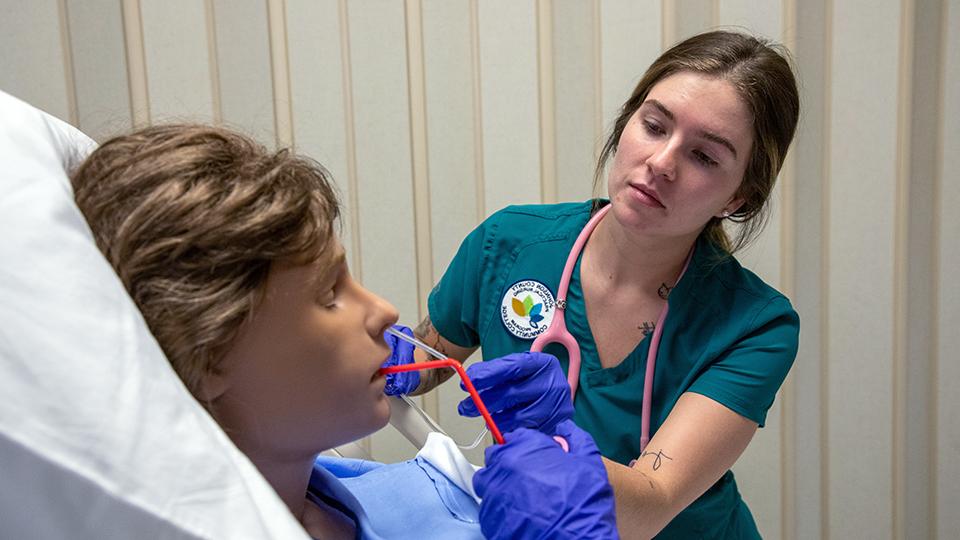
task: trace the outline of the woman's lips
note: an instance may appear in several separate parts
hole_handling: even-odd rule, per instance
[[[646,206],[657,208],[666,208],[654,193],[641,186],[631,184],[630,187],[634,198]]]

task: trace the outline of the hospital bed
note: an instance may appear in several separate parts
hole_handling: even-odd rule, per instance
[[[0,302],[0,538],[308,538],[261,475],[202,408],[191,397],[169,365],[115,274],[96,248],[87,225],[74,204],[67,174],[96,144],[74,128],[0,91]],[[438,426],[404,401],[392,400],[392,424],[418,448]],[[334,453],[350,457],[368,457],[359,445],[346,445]]]

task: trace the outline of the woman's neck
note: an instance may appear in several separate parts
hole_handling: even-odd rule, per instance
[[[611,211],[601,221],[586,244],[583,263],[591,273],[603,277],[608,286],[619,290],[632,289],[649,294],[659,290],[662,284],[672,289],[698,234],[682,237],[669,237],[644,235],[623,229]]]

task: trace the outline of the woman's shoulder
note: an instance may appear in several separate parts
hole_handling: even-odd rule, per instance
[[[503,246],[515,246],[538,242],[547,239],[555,239],[577,234],[589,218],[593,207],[593,201],[544,204],[510,205],[494,212],[478,226],[475,232],[485,238],[487,242],[494,242]]]
[[[703,240],[697,250],[701,252],[696,255],[698,280],[697,294],[703,301],[725,306],[737,313],[756,313],[763,311],[772,314],[796,317],[795,311],[789,299],[780,291],[749,269],[743,266],[735,256],[722,253],[718,249],[705,246]]]
[[[559,223],[583,220],[589,217],[593,204],[592,200],[578,202],[570,202],[547,204],[510,205],[495,212],[485,221],[522,225],[533,227],[554,227]]]

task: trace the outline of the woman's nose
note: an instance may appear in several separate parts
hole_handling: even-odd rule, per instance
[[[676,149],[669,139],[656,147],[654,152],[647,158],[647,163],[654,176],[670,180],[675,179],[676,159]]]

